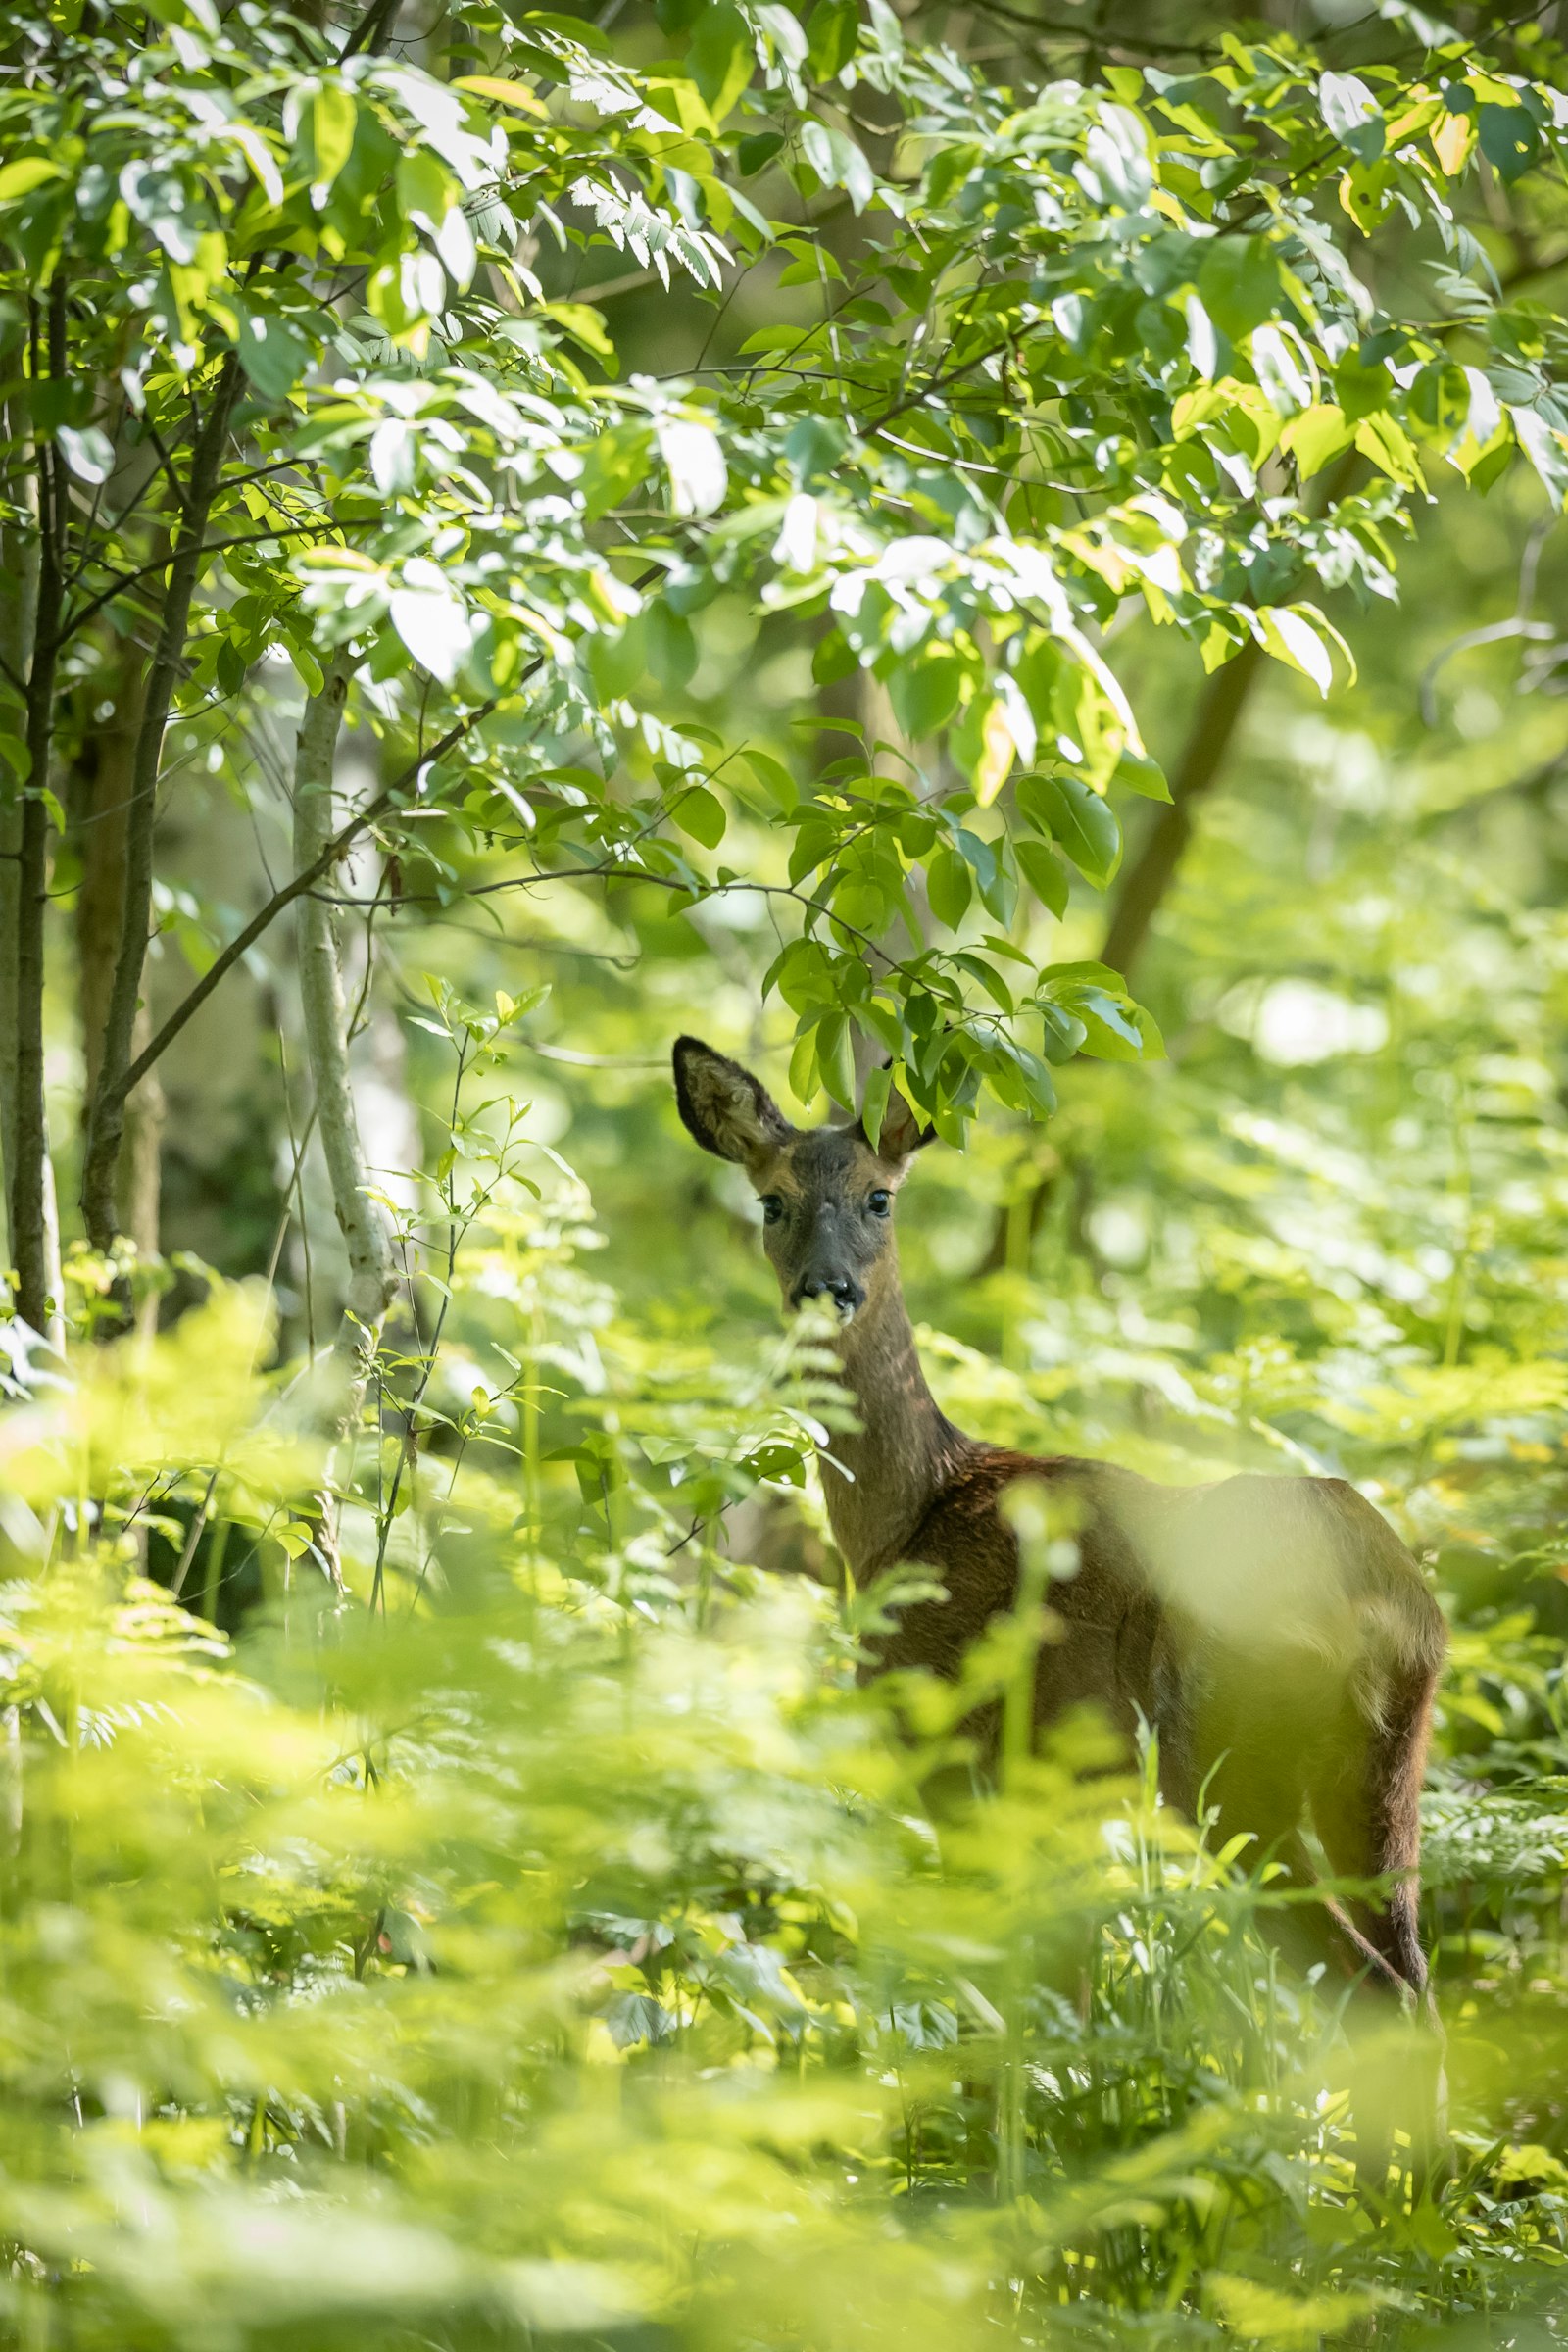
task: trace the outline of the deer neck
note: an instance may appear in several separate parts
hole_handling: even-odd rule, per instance
[[[895,1266],[890,1283],[854,1319],[841,1342],[846,1384],[855,1397],[860,1429],[835,1433],[820,1461],[824,1494],[834,1538],[858,1582],[898,1561],[930,1507],[973,1446],[941,1412],[926,1383]]]

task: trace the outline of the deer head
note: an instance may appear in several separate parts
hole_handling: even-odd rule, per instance
[[[898,1288],[892,1237],[892,1204],[912,1153],[931,1137],[897,1090],[891,1091],[874,1144],[861,1123],[801,1131],[786,1119],[759,1079],[743,1066],[694,1038],[683,1035],[673,1047],[676,1101],[686,1128],[703,1148],[745,1168],[762,1206],[764,1247],[788,1307],[811,1298],[830,1298],[845,1326]]]

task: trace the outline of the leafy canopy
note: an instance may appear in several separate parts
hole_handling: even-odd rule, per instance
[[[374,805],[373,831],[428,899],[454,896],[478,846],[507,853],[503,887],[636,882],[681,906],[760,889],[776,903],[782,948],[766,978],[797,1017],[793,1090],[852,1102],[858,1041],[956,1139],[985,1089],[1014,1110],[1050,1110],[1053,1062],[1158,1052],[1155,1028],[1103,965],[1036,963],[1019,945],[1019,897],[1061,911],[1073,870],[1102,888],[1117,872],[1124,796],[1166,794],[1114,667],[1118,625],[1139,611],[1191,639],[1209,669],[1252,644],[1326,688],[1350,657],[1323,597],[1390,598],[1399,543],[1437,459],[1485,489],[1520,451],[1560,505],[1568,484],[1560,325],[1497,280],[1467,218],[1483,179],[1529,192],[1562,152],[1568,106],[1526,40],[1498,59],[1401,9],[1396,61],[1344,72],[1287,35],[1224,36],[1187,72],[1110,65],[1098,79],[1003,83],[884,5],[669,7],[620,46],[590,21],[487,7],[443,22],[424,65],[386,47],[384,10],[301,22],[259,7],[166,0],[146,22],[93,8],[16,15],[0,78],[0,285],[15,375],[9,479],[44,446],[63,460],[67,658],[152,631],[185,459],[226,369],[240,381],[185,658],[182,708],[213,726],[217,764],[278,656],[315,691],[333,649],[350,649],[357,713],[396,747],[400,781]],[[680,718],[698,612],[723,590],[812,635],[817,680],[863,680],[859,713],[795,760]],[[681,374],[625,376],[582,264],[604,246],[712,306],[709,344]],[[787,869],[768,877],[724,862],[726,826],[739,806],[791,833]],[[726,341],[734,288],[760,270],[809,312]],[[0,756],[31,794],[17,676],[9,678]]]

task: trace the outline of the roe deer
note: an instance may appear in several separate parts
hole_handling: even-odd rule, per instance
[[[1221,1841],[1248,1833],[1251,1858],[1274,1857],[1297,1887],[1316,1884],[1300,1830],[1305,1805],[1336,1876],[1389,1885],[1383,1903],[1312,1901],[1266,1908],[1258,1923],[1298,1967],[1323,1963],[1361,1995],[1396,1996],[1405,2007],[1427,2007],[1427,1972],[1418,1931],[1419,1800],[1432,1701],[1446,1647],[1446,1624],[1412,1555],[1375,1509],[1343,1480],[1245,1474],[1199,1487],[1166,1487],[1105,1462],[1004,1450],[962,1433],[938,1408],[924,1378],[902,1294],[891,1226],[894,1197],[925,1133],[895,1088],[874,1145],[860,1125],[796,1130],[750,1071],[689,1036],[673,1048],[679,1114],[700,1146],[744,1167],[762,1203],[765,1249],[790,1307],[812,1296],[831,1298],[841,1317],[838,1347],[861,1429],[836,1438],[821,1473],[833,1536],[858,1583],[903,1561],[931,1566],[949,1597],[910,1606],[879,1652],[884,1666],[921,1666],[950,1676],[990,1618],[1016,1603],[1017,1541],[998,1499],[1011,1480],[1043,1481],[1061,1495],[1075,1522],[1079,1569],[1051,1591],[1056,1628],[1039,1651],[1034,1710],[1037,1727],[1090,1701],[1130,1740],[1141,1718],[1157,1731],[1161,1794],[1192,1817],[1205,1789]]]

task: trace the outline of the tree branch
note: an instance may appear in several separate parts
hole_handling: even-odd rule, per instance
[[[323,515],[294,525],[281,524],[251,532],[239,533],[205,543],[198,552],[201,561],[238,546],[255,545],[269,540],[307,536],[316,530],[338,535],[353,530],[375,527],[381,517],[340,520]],[[116,576],[113,581],[64,621],[61,641],[75,634],[112,602],[140,581],[170,567],[168,553]],[[258,477],[254,473],[224,486],[230,488]]]

